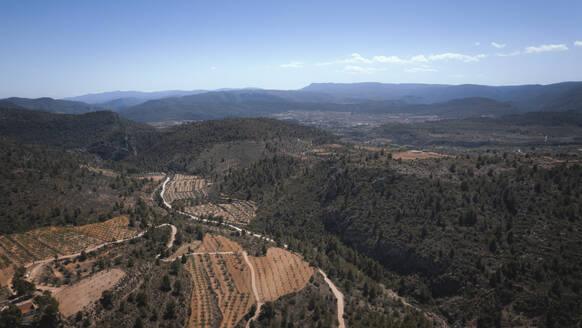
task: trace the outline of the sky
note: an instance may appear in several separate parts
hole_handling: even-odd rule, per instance
[[[582,80],[582,1],[577,0],[403,1],[251,1],[130,1],[0,0],[0,97],[62,97],[117,90],[155,91],[255,87],[270,89],[297,89],[314,82],[334,82],[435,83],[458,84],[470,83],[496,85],[541,84]]]

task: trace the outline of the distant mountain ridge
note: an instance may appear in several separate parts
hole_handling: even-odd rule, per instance
[[[193,90],[189,91],[181,90],[167,90],[165,91],[144,92],[140,91],[114,91],[98,93],[85,94],[85,95],[64,98],[62,100],[79,101],[91,104],[105,103],[114,100],[119,99],[130,98],[141,99],[145,101],[150,100],[171,97],[182,96],[207,92],[207,90]]]
[[[515,104],[522,111],[536,111],[545,109],[547,104],[553,103],[570,94],[582,94],[582,82],[567,82],[545,85],[492,86],[471,84],[455,85],[429,84],[388,84],[372,82],[366,83],[313,83],[301,90],[328,94],[344,99],[394,100],[405,100],[410,103],[423,103],[427,104],[447,101],[459,98],[482,97]],[[576,103],[577,108],[564,108],[567,109],[577,109],[581,107],[580,103]]]
[[[54,113],[67,114],[82,114],[90,112],[105,110],[103,107],[76,101],[72,101],[58,100],[46,97],[33,99],[13,97],[11,98],[0,99],[0,108],[13,108],[22,109],[37,110]]]
[[[40,110],[56,113],[81,114],[104,109],[119,112],[121,116],[139,122],[190,121],[242,117],[266,117],[289,111],[327,111],[378,114],[397,113],[437,115],[441,118],[462,118],[474,116],[498,116],[523,112],[582,110],[582,82],[568,82],[546,85],[494,86],[479,85],[407,84],[388,84],[370,82],[366,83],[314,83],[300,90],[268,90],[252,88],[236,89],[179,91],[175,90],[155,92],[118,91],[74,97],[68,99],[83,100],[92,104],[69,100],[12,98],[0,100],[0,107]]]

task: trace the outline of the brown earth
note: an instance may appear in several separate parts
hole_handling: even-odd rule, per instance
[[[78,227],[49,227],[32,230],[25,233],[0,236],[0,255],[8,259],[10,263],[3,263],[0,273],[0,284],[5,285],[6,276],[11,275],[12,265],[29,265],[37,262],[50,260],[56,255],[60,257],[77,254],[84,250],[88,251],[105,243],[134,237],[138,235],[138,231],[128,226],[129,220],[125,215],[102,222]]]
[[[412,150],[408,151],[395,153],[392,154],[392,158],[394,159],[411,160],[419,159],[438,158],[442,158],[447,156],[445,155],[432,152],[427,152],[416,150]]]
[[[290,252],[280,248],[269,248],[265,257],[249,257],[252,263],[258,276],[258,288],[259,296],[262,301],[274,301],[284,295],[303,289],[313,274],[313,270],[308,263],[304,261],[296,255]]]
[[[112,270],[102,271],[71,286],[56,291],[53,295],[59,302],[59,311],[66,317],[70,316],[80,311],[86,306],[98,300],[101,296],[103,291],[113,288],[125,275],[125,271],[118,269],[110,269]]]
[[[190,273],[193,281],[194,288],[191,301],[191,316],[187,327],[235,327],[256,301],[252,288],[253,272],[255,272],[255,282],[258,291],[257,295],[259,303],[267,301],[273,301],[284,295],[300,290],[306,286],[314,271],[307,262],[302,261],[299,256],[280,248],[269,248],[265,257],[249,257],[248,265],[244,258],[246,254],[238,243],[219,235],[206,234],[200,246],[188,258],[187,269]]]

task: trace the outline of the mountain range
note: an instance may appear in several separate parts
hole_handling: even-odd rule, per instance
[[[397,113],[436,115],[442,118],[459,118],[477,116],[499,116],[521,112],[582,110],[582,82],[567,82],[545,85],[499,86],[473,85],[411,84],[387,84],[371,82],[367,83],[315,83],[298,90],[226,89],[211,91],[200,90],[184,91],[175,90],[155,92],[119,91],[91,94],[59,100],[48,98],[29,99],[23,98],[9,98],[0,100],[0,107],[40,110],[56,113],[80,114],[100,110],[110,110],[119,112],[121,116],[135,121],[150,122],[215,119],[237,117],[260,117],[290,111],[327,111],[376,114]]]

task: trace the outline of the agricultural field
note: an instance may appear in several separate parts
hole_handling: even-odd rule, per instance
[[[198,253],[205,253],[228,252],[242,252],[242,247],[237,243],[223,236],[210,234],[206,234],[204,237],[202,242],[195,252]]]
[[[303,261],[296,255],[290,252],[280,248],[269,248],[265,257],[249,257],[252,264],[255,268],[257,276],[259,298],[264,301],[273,301],[284,295],[298,291],[304,288],[313,274],[313,270],[308,263]]]
[[[219,216],[223,217],[225,221],[237,224],[244,225],[249,224],[256,215],[256,203],[252,201],[235,200],[230,203],[215,204],[211,203],[188,207],[185,208],[185,212],[197,216],[207,216],[209,215],[217,217]]]
[[[125,271],[118,269],[110,269],[112,270],[102,271],[71,286],[66,287],[54,292],[54,296],[59,302],[59,310],[63,315],[67,317],[80,311],[86,306],[98,300],[101,296],[103,291],[108,290],[115,286],[125,275]]]
[[[136,230],[129,227],[130,221],[128,217],[124,216],[120,216],[106,221],[102,223],[98,223],[86,225],[77,228],[79,232],[102,241],[113,241],[125,239],[130,238],[136,235]]]
[[[51,227],[36,229],[25,233],[19,234],[4,235],[0,236],[0,269],[6,270],[11,264],[20,265],[24,265],[33,262],[52,258],[56,255],[61,256],[75,254],[102,244],[108,242],[126,239],[136,236],[138,232],[136,229],[129,227],[129,219],[124,216],[120,216],[103,222],[76,227]]]
[[[195,176],[177,174],[166,186],[165,199],[169,204],[176,200],[187,199],[194,199],[207,196],[210,183],[205,179]]]
[[[255,302],[251,284],[251,270],[244,259],[243,250],[238,243],[220,235],[206,234],[200,246],[189,255],[186,267],[191,276],[194,288],[191,301],[191,314],[188,327],[235,327],[248,312],[250,308]],[[313,269],[297,256],[285,250],[277,248],[270,248],[265,257],[250,257],[250,262],[255,268],[258,293],[260,302],[273,301],[284,295],[298,291],[306,286],[313,273]]]
[[[220,321],[219,327],[234,327],[248,311],[251,305],[255,302],[252,293],[250,271],[241,254],[198,254],[190,256],[188,267],[194,283],[194,290],[191,304],[192,308],[192,315],[190,319],[190,327],[201,327],[214,326]]]

